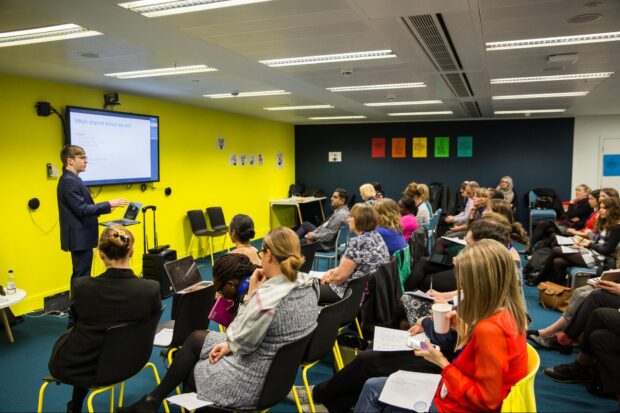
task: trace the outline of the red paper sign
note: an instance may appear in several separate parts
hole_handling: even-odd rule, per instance
[[[371,157],[374,158],[385,158],[386,146],[386,139],[384,138],[372,138],[372,153]]]
[[[405,158],[406,156],[406,138],[392,138],[392,158]]]

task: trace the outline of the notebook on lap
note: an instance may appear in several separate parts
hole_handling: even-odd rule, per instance
[[[192,256],[188,256],[177,260],[164,263],[164,268],[168,276],[175,293],[179,294],[183,294],[188,292],[199,286],[206,286],[210,284],[210,282],[202,280],[199,270]]]
[[[118,220],[108,221],[100,223],[100,225],[109,227],[118,224],[126,226],[133,225],[139,223],[136,219],[139,213],[143,203],[135,202],[130,202],[127,207],[124,214],[123,218]]]

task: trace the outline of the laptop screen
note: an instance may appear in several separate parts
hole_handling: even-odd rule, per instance
[[[142,204],[137,202],[130,202],[127,208],[123,217],[125,219],[135,221],[139,213]]]
[[[172,285],[173,289],[177,292],[181,291],[193,285],[203,281],[197,266],[192,256],[188,256],[177,260],[165,263],[164,267]]]

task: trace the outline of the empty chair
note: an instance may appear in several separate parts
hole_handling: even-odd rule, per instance
[[[213,243],[213,238],[223,236],[222,250],[225,249],[226,243],[226,237],[228,234],[229,228],[226,223],[224,216],[223,211],[221,207],[210,207],[206,209],[206,213],[208,218],[210,227],[212,234],[209,235],[212,266],[214,262],[213,254],[214,252]]]
[[[151,355],[156,328],[162,312],[142,323],[127,323],[114,326],[106,330],[94,380],[88,387],[92,390],[87,401],[89,413],[94,411],[92,403],[93,399],[97,394],[110,391],[110,412],[114,411],[114,388],[117,384],[121,384],[119,399],[119,407],[122,406],[124,382],[147,367],[152,369],[156,381],[159,385],[159,377],[156,366],[152,363],[148,362]],[[45,389],[52,381],[60,385],[61,381],[51,376],[47,376],[39,391],[38,411],[42,413]],[[164,403],[165,410],[169,413],[168,404]]]
[[[327,251],[317,251],[314,255],[314,260],[321,259],[326,259],[328,262],[328,268],[332,268],[336,267],[338,263],[339,252],[339,248],[342,242],[347,239],[350,231],[348,224],[343,224],[345,225],[341,225],[335,239],[334,246],[333,250]],[[333,267],[329,265],[333,260]],[[318,262],[317,265],[318,268]]]
[[[191,249],[194,239],[198,240],[199,245],[198,250],[200,252],[200,244],[199,237],[208,237],[210,242],[209,244],[210,248],[211,261],[213,266],[214,261],[213,254],[214,250],[213,245],[213,237],[216,237],[226,235],[227,231],[215,231],[208,228],[204,213],[200,210],[189,210],[187,213],[193,235],[189,246],[187,255],[191,255]]]

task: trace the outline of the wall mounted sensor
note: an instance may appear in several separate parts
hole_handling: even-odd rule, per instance
[[[104,107],[120,105],[119,96],[117,92],[112,92],[104,94]]]
[[[49,102],[39,101],[41,102],[37,102],[35,106],[37,113],[38,116],[46,117],[50,115],[52,112],[51,108],[51,104]]]
[[[164,191],[166,196],[170,196],[172,192],[172,191],[171,187],[166,187]]]
[[[35,197],[36,198],[33,198],[28,201],[28,205],[29,209],[34,210],[38,209],[40,207],[40,203],[39,199]]]

